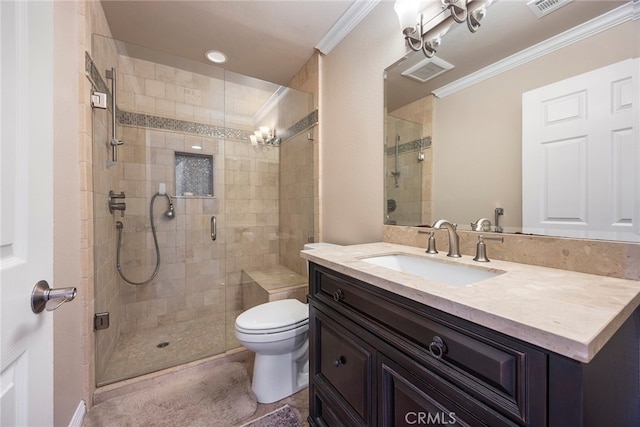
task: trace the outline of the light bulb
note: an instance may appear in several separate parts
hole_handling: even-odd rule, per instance
[[[266,140],[268,139],[269,135],[270,128],[267,126],[261,126],[259,129],[263,139]]]
[[[406,35],[414,32],[417,20],[419,6],[420,2],[416,0],[395,0],[394,9],[398,17],[402,32]]]

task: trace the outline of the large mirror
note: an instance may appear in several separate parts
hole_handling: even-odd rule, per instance
[[[640,22],[636,3],[621,1],[578,1],[571,2],[540,18],[528,7],[526,1],[496,1],[490,6],[479,30],[472,34],[465,24],[454,24],[444,36],[434,58],[430,60],[420,51],[407,54],[385,70],[385,225],[428,225],[443,218],[458,224],[459,228],[469,230],[478,219],[487,218],[491,223],[490,231],[496,231],[630,241],[640,241],[637,221],[640,210],[640,177],[638,171],[624,177],[626,189],[634,200],[630,206],[634,222],[627,224],[634,232],[606,234],[594,232],[523,227],[523,206],[530,202],[523,195],[523,164],[528,165],[528,158],[523,159],[523,94],[551,84],[632,58],[640,57]],[[638,114],[638,83],[636,77],[632,85],[624,87],[623,92],[633,103],[633,111]],[[632,157],[640,164],[638,128],[633,126],[630,136]],[[598,204],[612,203],[610,198],[589,201]]]

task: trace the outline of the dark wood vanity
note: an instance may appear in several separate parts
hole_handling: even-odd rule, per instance
[[[309,278],[310,399],[309,422],[311,426],[407,426],[422,425],[571,427],[576,426],[640,426],[640,350],[638,342],[640,327],[638,310],[633,314],[589,363],[582,363],[462,319],[314,263],[310,263]]]

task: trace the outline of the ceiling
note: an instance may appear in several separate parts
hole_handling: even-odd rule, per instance
[[[315,48],[337,33],[343,36],[379,1],[347,0],[211,0],[207,1],[177,0],[167,1],[145,0],[129,1],[101,0],[114,39],[208,64],[203,54],[210,49],[220,50],[228,54],[228,61],[223,66],[226,70],[285,86],[312,55]],[[483,67],[598,16],[627,2],[616,0],[574,0],[539,20],[526,5],[528,0],[495,0],[489,9],[480,29],[474,35],[468,31],[465,24],[455,24],[443,38],[436,55],[454,65],[453,69],[423,84],[414,83],[404,76],[398,87],[394,87],[393,95],[400,101],[405,94],[413,94],[415,100],[433,90]],[[403,63],[405,68],[425,57],[419,52]],[[439,0],[421,0],[426,4],[437,4]],[[397,16],[390,16],[395,22]],[[397,37],[402,37],[399,29]]]
[[[102,5],[113,37],[118,40],[183,57],[202,63],[208,63],[203,54],[209,50],[219,50],[227,53],[228,61],[222,66],[229,71],[279,84],[286,85],[314,53],[314,49],[355,1],[351,0],[245,1],[192,1],[184,0],[162,1],[148,0],[130,1],[102,0]]]

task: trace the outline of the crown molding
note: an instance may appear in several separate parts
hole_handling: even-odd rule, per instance
[[[343,38],[347,36],[352,29],[359,24],[381,0],[356,0],[351,5],[332,27],[323,38],[315,47],[323,54],[328,54]]]
[[[279,86],[276,90],[259,109],[255,113],[252,118],[254,125],[259,125],[266,115],[276,108],[280,100],[284,98],[291,90],[290,88],[283,86]]]
[[[631,20],[640,19],[640,0],[633,0],[628,3],[589,21],[564,32],[481,69],[451,83],[437,89],[431,92],[439,98],[450,95],[521,65],[572,44]]]

